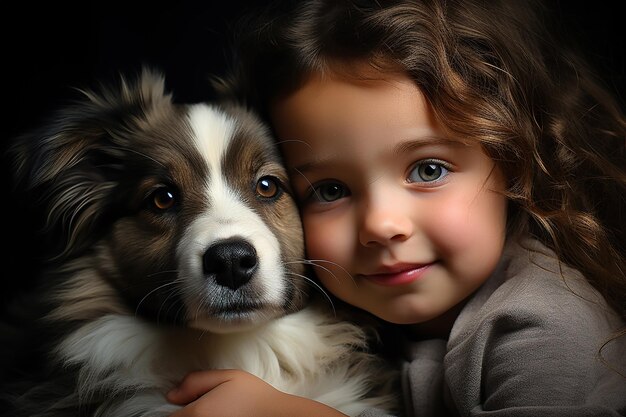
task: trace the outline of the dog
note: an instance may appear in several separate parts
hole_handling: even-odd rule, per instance
[[[51,417],[82,416],[118,417],[167,416],[181,408],[166,401],[165,394],[193,369],[234,368],[249,371],[281,390],[323,402],[351,416],[371,407],[394,410],[394,371],[368,348],[371,333],[334,313],[309,275],[298,210],[290,193],[288,178],[269,128],[243,105],[222,103],[176,104],[161,72],[146,68],[133,80],[121,76],[119,85],[81,91],[81,98],[63,108],[44,127],[18,138],[11,148],[17,185],[30,190],[42,207],[50,259],[29,301],[19,301],[21,315],[15,313],[8,343],[24,342],[12,352],[27,363],[4,378],[2,392],[7,416]]]

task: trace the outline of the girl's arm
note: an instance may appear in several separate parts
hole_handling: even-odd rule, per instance
[[[256,376],[240,370],[212,370],[193,372],[187,375],[180,385],[167,394],[167,399],[174,404],[184,405],[183,409],[175,413],[170,417],[190,417],[194,416],[209,417],[215,416],[248,417],[253,415],[257,417],[291,417],[295,416],[336,417],[347,417],[340,412],[319,402],[305,398],[285,393],[276,389]]]

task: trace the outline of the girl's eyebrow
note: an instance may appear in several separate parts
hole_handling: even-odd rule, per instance
[[[393,153],[394,156],[400,156],[411,151],[428,146],[445,146],[460,147],[467,146],[467,144],[459,140],[438,136],[427,136],[419,139],[403,141],[394,148]]]
[[[288,168],[288,173],[294,173],[303,174],[308,172],[322,170],[326,167],[331,166],[332,161],[336,159],[333,155],[326,155],[324,156],[315,158],[314,160],[307,161],[304,163],[297,166]]]

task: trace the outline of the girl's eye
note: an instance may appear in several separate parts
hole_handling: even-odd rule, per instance
[[[177,202],[176,194],[174,190],[170,187],[162,186],[153,191],[149,198],[149,202],[152,208],[156,209],[158,211],[166,211],[174,207]]]
[[[449,172],[448,168],[445,166],[446,164],[440,161],[420,161],[410,171],[408,179],[410,183],[427,183],[439,181],[446,177]]]
[[[332,202],[342,198],[348,195],[346,187],[339,183],[333,182],[326,183],[315,186],[312,197],[320,202]]]
[[[270,176],[265,176],[260,178],[257,182],[255,191],[257,195],[262,198],[270,199],[275,198],[279,195],[280,189],[280,183],[278,179],[274,177]]]

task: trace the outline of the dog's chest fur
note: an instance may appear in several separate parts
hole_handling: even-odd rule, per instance
[[[367,408],[384,404],[378,399],[367,397],[371,376],[359,368],[370,360],[354,343],[365,343],[365,336],[358,327],[335,319],[316,307],[309,307],[299,312],[272,321],[254,330],[218,335],[196,330],[173,328],[165,329],[130,317],[113,315],[101,318],[80,328],[70,335],[59,345],[58,354],[66,364],[78,365],[80,369],[78,376],[81,395],[88,396],[99,391],[124,390],[135,393],[132,398],[118,403],[108,401],[108,416],[127,416],[130,409],[146,410],[146,404],[152,404],[149,415],[168,415],[178,408],[165,402],[163,394],[173,387],[189,370],[206,369],[242,369],[260,377],[282,391],[327,403],[349,415],[355,415]]]

